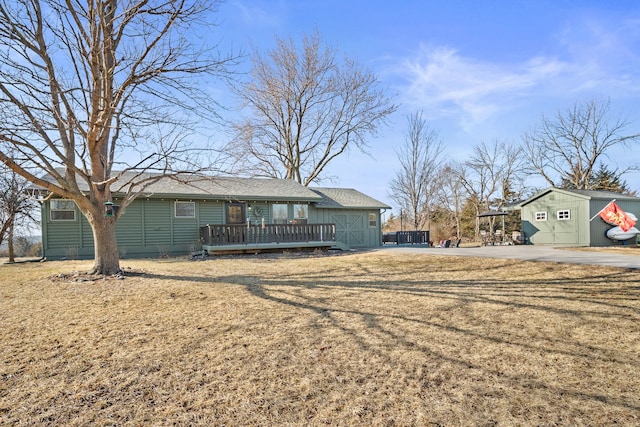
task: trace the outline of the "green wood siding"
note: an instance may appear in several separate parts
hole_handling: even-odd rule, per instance
[[[617,242],[610,239],[606,236],[606,232],[613,226],[604,222],[601,218],[596,216],[611,200],[593,200],[590,206],[589,219],[595,216],[597,217],[589,223],[591,239],[590,246],[607,246],[624,244],[621,242]],[[636,224],[636,228],[640,229],[640,205],[640,201],[636,200],[616,200],[616,204],[623,210],[634,214],[639,220]],[[634,243],[638,240],[639,236],[636,236],[636,239],[632,239],[628,242]]]
[[[71,246],[75,247],[79,246],[80,237],[79,218],[75,221],[55,222],[47,221],[48,225],[46,238],[50,248],[55,249],[67,248]]]
[[[84,249],[85,248],[89,248],[93,251],[94,244],[93,237],[93,233],[90,225],[84,216],[80,213],[80,222],[82,241],[80,247]]]
[[[116,234],[120,251],[122,257],[155,257],[165,255],[185,255],[200,248],[199,241],[199,227],[208,224],[224,224],[224,214],[225,202],[200,200],[195,202],[195,218],[176,218],[174,205],[175,199],[138,199],[128,206],[118,221],[116,228]],[[381,224],[379,210],[339,209],[318,209],[309,204],[309,223],[335,223],[337,227],[338,241],[350,247],[372,247],[381,245]],[[48,202],[43,205],[43,243],[46,257],[50,259],[71,258],[93,258],[93,240],[92,231],[86,219],[78,210],[75,221],[50,221]],[[271,203],[263,202],[251,202],[252,210],[247,212],[253,224],[261,224],[263,216],[266,223],[271,224]],[[369,214],[372,212],[376,213],[377,223],[375,227],[369,226]],[[293,203],[289,203],[290,220],[293,217]]]
[[[222,224],[224,215],[224,204],[220,202],[213,202],[205,201],[198,203],[199,212],[198,219],[198,226],[204,226],[208,224]]]
[[[565,194],[555,193],[550,193],[530,203],[524,207],[522,212],[523,230],[530,243],[534,244],[567,246],[576,245],[581,246],[589,245],[588,227],[584,227],[584,219],[588,211],[588,204],[585,200]],[[570,211],[570,220],[558,220],[557,211]],[[536,221],[536,212],[546,212],[547,216],[546,221]]]
[[[133,247],[140,247],[144,245],[144,202],[137,202],[129,206],[122,217],[118,221],[116,227],[116,235],[119,245]]]
[[[606,231],[612,227],[595,215],[613,199],[591,198],[553,190],[523,205],[521,212],[523,231],[529,242],[533,244],[564,246],[607,246],[623,244],[606,238]],[[634,213],[637,217],[640,212],[640,200],[621,200],[615,201],[624,211]],[[571,216],[570,220],[558,220],[557,211],[568,210]],[[547,212],[547,221],[536,221],[536,212]]]
[[[381,237],[381,224],[379,211],[375,210],[343,209],[310,209],[310,221],[317,223],[336,223],[336,240],[350,247],[355,248],[372,247],[381,246],[382,242]],[[369,226],[369,213],[376,213],[377,223],[375,227]]]
[[[172,242],[172,232],[171,232],[173,212],[173,207],[171,201],[161,200],[155,200],[151,199],[144,201],[144,205],[145,219],[144,224],[145,246],[150,246],[159,245],[163,247],[171,246]]]
[[[267,224],[271,223],[271,205],[267,203],[251,203],[251,210],[247,211],[251,222],[254,224],[260,224],[263,218]]]
[[[172,239],[172,245],[185,245],[192,246],[197,245],[199,237],[199,226],[197,217],[198,210],[196,205],[196,218],[177,218],[173,216]],[[173,209],[171,214],[173,215]]]

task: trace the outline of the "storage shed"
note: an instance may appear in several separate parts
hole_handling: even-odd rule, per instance
[[[574,190],[554,188],[549,188],[516,205],[521,211],[522,230],[528,243],[539,245],[572,246],[609,246],[625,244],[630,241],[616,241],[607,237],[606,233],[612,226],[604,222],[597,214],[608,204],[613,200],[625,211],[640,217],[640,198],[607,191],[585,190]],[[629,240],[635,244],[637,237]]]

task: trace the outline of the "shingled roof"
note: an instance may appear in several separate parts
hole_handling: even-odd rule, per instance
[[[615,199],[620,200],[638,200],[638,197],[626,195],[614,192],[601,190],[590,190],[568,189],[563,189],[552,187],[540,192],[521,202],[513,206],[518,209],[551,192],[556,192],[570,194],[582,199],[589,200],[611,200]]]
[[[243,200],[260,201],[264,200],[283,201],[320,202],[322,197],[304,186],[292,180],[265,178],[246,178],[213,176],[193,174],[176,177],[163,177],[159,174],[143,173],[135,176],[135,181],[139,181],[160,178],[148,186],[143,190],[142,197],[178,197],[215,199],[228,200]],[[116,196],[126,192],[128,185],[120,187],[117,182],[112,185],[112,190]],[[134,177],[134,173],[125,173],[121,182],[127,182]],[[88,191],[88,186],[84,181],[78,180],[79,188],[83,191]],[[47,173],[42,179],[55,183],[55,179]],[[38,186],[32,189],[40,189]]]
[[[293,201],[315,203],[318,208],[331,208],[390,209],[389,206],[354,189],[342,188],[317,188],[306,187],[293,180],[266,178],[219,177],[199,175],[184,175],[177,179],[146,173],[139,176],[138,179],[161,178],[147,187],[141,197],[166,198],[196,198],[247,201]],[[124,192],[127,188],[118,189],[118,185],[114,184],[114,193]],[[86,184],[80,182],[82,190],[88,191]],[[50,175],[44,179],[55,181]],[[124,176],[123,181],[132,177]]]
[[[315,205],[319,208],[340,208],[379,209],[391,209],[389,206],[354,189],[342,188],[318,188],[314,187],[310,189],[321,196],[322,200]]]
[[[179,196],[202,197],[227,200],[246,200],[259,201],[264,200],[317,202],[321,200],[321,197],[309,189],[292,180],[261,178],[208,177],[195,177],[192,179],[179,181],[170,179],[163,179],[149,186],[144,193],[149,195],[158,196],[162,195],[171,196]]]

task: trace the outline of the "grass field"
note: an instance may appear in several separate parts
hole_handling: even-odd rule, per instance
[[[388,253],[356,253],[332,256],[261,256],[224,257],[201,261],[169,260],[123,260],[121,266],[130,273],[123,278],[95,279],[68,273],[88,270],[92,263],[76,261],[0,265],[0,425],[181,425],[244,426],[251,425],[476,426],[515,425],[558,426],[640,425],[640,277],[637,271],[584,266],[425,255],[402,256]]]

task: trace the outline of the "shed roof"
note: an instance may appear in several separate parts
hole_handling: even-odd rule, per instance
[[[559,188],[551,187],[536,194],[528,199],[521,202],[517,205],[520,208],[552,192],[555,192],[572,195],[578,198],[586,200],[611,200],[615,199],[620,200],[640,200],[640,198],[610,191],[596,190],[561,189]]]
[[[390,207],[383,203],[354,189],[344,188],[326,188],[314,187],[310,189],[323,198],[317,205],[318,208],[339,208],[380,209],[390,209]]]

